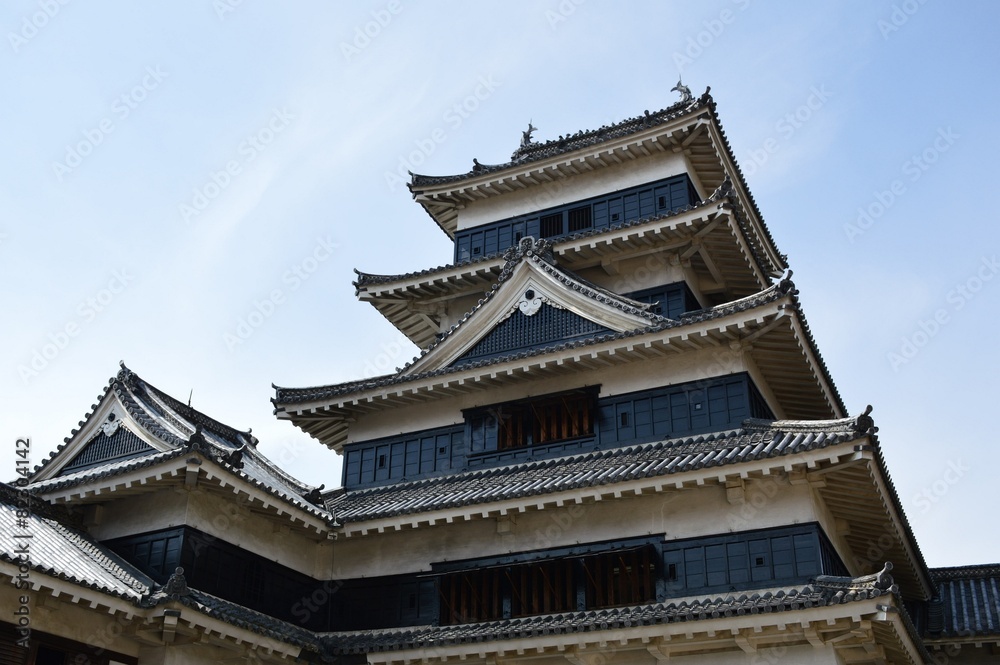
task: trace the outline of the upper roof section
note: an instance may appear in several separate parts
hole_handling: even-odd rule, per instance
[[[507,164],[485,165],[475,160],[472,170],[464,174],[445,176],[413,175],[409,186],[414,197],[449,236],[454,239],[459,228],[496,220],[482,219],[471,211],[498,197],[523,198],[527,201],[550,200],[552,184],[592,179],[618,184],[613,189],[641,182],[619,183],[617,175],[625,170],[638,174],[656,173],[657,165],[670,163],[671,176],[686,170],[704,196],[721,186],[728,177],[735,185],[736,194],[746,203],[750,220],[748,242],[759,248],[767,273],[777,276],[785,269],[785,259],[778,251],[746,184],[718,118],[714,101],[708,90],[698,99],[685,99],[663,110],[628,119],[596,130],[582,131],[542,143],[534,143],[527,131],[521,145]],[[462,218],[471,216],[475,221],[463,222]]]
[[[182,469],[198,457],[193,471],[196,475],[202,459],[234,476],[232,480],[253,489],[267,503],[278,502],[299,509],[296,513],[301,519],[321,524],[330,522],[330,516],[315,504],[320,501],[319,491],[292,478],[256,450],[257,440],[249,430],[241,431],[224,424],[179,401],[148,383],[122,364],[90,412],[59,448],[35,469],[26,490],[65,503],[85,495],[106,500],[105,491],[123,497],[134,491],[149,491],[158,484],[145,479],[128,482],[124,479],[150,472],[161,482],[182,482],[187,471],[174,479],[176,467]],[[288,511],[278,509],[278,513],[287,517]]]
[[[547,326],[518,326],[516,343],[500,350],[508,351],[544,346],[548,343],[569,341],[570,337],[557,334],[579,328],[581,334],[576,337],[591,337],[604,333],[618,333],[643,328],[666,321],[664,317],[648,312],[650,305],[632,300],[596,286],[555,265],[550,242],[528,236],[504,254],[505,264],[491,290],[460,322],[445,333],[403,371],[408,375],[429,371],[484,357],[477,347],[488,340],[487,335],[501,333],[497,327],[514,317],[520,321],[543,321],[547,312],[560,319]],[[546,328],[555,328],[556,335],[546,335]]]
[[[621,284],[620,292],[636,289],[636,284],[651,286],[638,278],[654,273],[665,276],[672,270],[681,275],[712,304],[746,297],[770,286],[773,277],[763,266],[767,265],[764,253],[748,240],[753,238],[751,216],[741,204],[731,181],[727,181],[695,206],[551,239],[553,255],[557,257],[561,266],[578,273],[587,271],[603,273],[612,284]],[[426,348],[447,326],[446,310],[459,298],[476,298],[489,288],[506,265],[503,252],[496,252],[471,261],[401,275],[376,275],[359,272],[355,283],[358,297],[370,303],[419,347]],[[629,264],[631,257],[640,257],[637,263]]]

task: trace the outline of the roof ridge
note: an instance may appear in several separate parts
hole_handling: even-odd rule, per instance
[[[433,176],[411,173],[411,182],[407,184],[411,191],[416,187],[451,183],[477,176],[500,171],[508,168],[541,160],[556,155],[592,146],[646,129],[709,106],[713,102],[709,86],[698,99],[683,99],[661,110],[651,113],[647,110],[643,114],[591,130],[583,130],[541,143],[531,142],[521,146],[512,156],[511,160],[498,164],[482,164],[477,159],[473,159],[473,167],[469,172],[462,174],[439,176]]]

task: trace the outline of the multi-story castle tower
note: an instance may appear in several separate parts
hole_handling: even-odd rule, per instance
[[[359,273],[356,292],[423,350],[411,363],[386,376],[337,385],[276,389],[275,412],[344,457],[342,486],[325,493],[297,482],[256,451],[257,439],[191,408],[123,367],[63,446],[17,484],[0,489],[0,597],[15,620],[0,619],[0,657],[113,665],[243,662],[626,664],[992,662],[1000,645],[1000,565],[928,570],[885,467],[870,409],[849,416],[813,340],[783,255],[779,252],[736,164],[708,92],[696,99],[682,91],[682,100],[665,110],[539,144],[530,125],[509,162],[447,177],[412,176],[414,198],[455,244],[452,264],[391,277]]]

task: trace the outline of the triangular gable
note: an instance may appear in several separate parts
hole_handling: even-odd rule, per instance
[[[138,411],[124,403],[118,377],[110,382],[99,402],[80,424],[80,429],[74,431],[56,451],[35,470],[31,480],[36,482],[107,462],[145,453],[161,452],[173,449],[182,441],[179,437],[171,441],[164,441],[162,437],[153,436],[135,416]],[[119,432],[123,432],[113,443],[109,438],[113,439]]]
[[[60,471],[58,475],[63,475],[95,466],[106,462],[123,460],[131,457],[158,452],[157,450],[137,436],[134,432],[123,426],[112,411],[110,419],[106,419],[101,429]]]
[[[511,311],[508,317],[498,324],[468,351],[451,364],[456,366],[471,362],[494,358],[514,351],[544,347],[551,344],[589,338],[608,333],[615,333],[612,329],[558,306],[542,302],[530,315],[520,308]]]
[[[589,284],[553,264],[550,241],[527,237],[505,254],[507,261],[498,280],[487,297],[404,371],[404,375],[436,370],[457,364],[464,359],[471,360],[499,355],[516,349],[536,348],[565,339],[573,339],[605,333],[617,333],[641,329],[665,320],[647,312],[648,305],[634,302]],[[508,339],[509,327],[519,327],[534,336]],[[538,321],[527,321],[540,316]],[[559,331],[560,324],[567,327]]]

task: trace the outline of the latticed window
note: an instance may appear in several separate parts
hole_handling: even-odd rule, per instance
[[[498,409],[498,450],[528,445],[541,444],[593,434],[593,400],[588,394],[571,394],[548,399],[508,406]]]
[[[532,562],[467,570],[444,575],[439,580],[441,608],[440,620],[443,625],[495,620],[650,602],[656,598],[657,561],[658,557],[654,546],[644,546],[583,556],[569,556]]]
[[[586,602],[588,608],[598,608],[641,603],[652,600],[655,596],[656,570],[654,553],[650,547],[597,555],[584,558],[582,566],[586,576]]]

